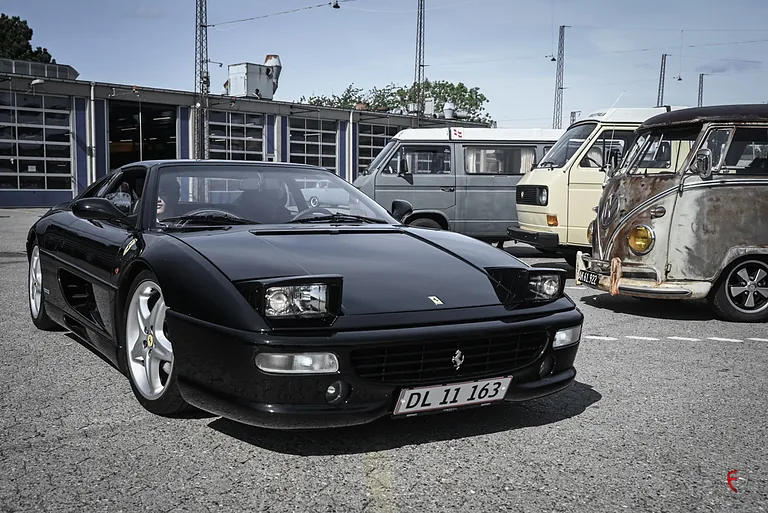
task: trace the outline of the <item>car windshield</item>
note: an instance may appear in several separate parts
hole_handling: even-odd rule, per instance
[[[626,174],[675,173],[685,162],[700,132],[701,126],[697,125],[692,127],[678,128],[664,128],[641,132],[635,137],[626,156],[617,171],[617,175]]]
[[[567,162],[578,150],[587,138],[590,136],[597,126],[597,123],[587,123],[571,127],[566,133],[562,135],[551,149],[543,158],[537,167],[550,168],[563,168]]]
[[[184,164],[160,167],[156,200],[156,219],[159,226],[172,228],[184,226],[250,224],[283,224],[299,222],[332,222],[336,224],[369,223],[397,223],[386,210],[350,184],[333,174],[320,168],[286,165],[212,163],[208,165]]]

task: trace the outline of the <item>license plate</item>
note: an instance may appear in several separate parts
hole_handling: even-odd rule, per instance
[[[505,377],[440,386],[432,386],[402,390],[394,410],[394,415],[405,415],[436,410],[451,409],[469,405],[494,402],[503,400],[513,377]]]
[[[598,285],[599,276],[598,274],[590,271],[584,270],[580,270],[578,278],[582,282],[591,285]]]

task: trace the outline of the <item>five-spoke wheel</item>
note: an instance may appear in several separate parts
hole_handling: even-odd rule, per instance
[[[768,262],[762,260],[750,259],[739,262],[728,269],[724,277],[720,280],[713,299],[713,305],[720,315],[732,321],[759,322],[768,320]]]

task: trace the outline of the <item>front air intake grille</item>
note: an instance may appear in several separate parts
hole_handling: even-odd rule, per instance
[[[356,373],[364,380],[377,383],[397,385],[436,384],[459,380],[478,379],[503,375],[529,365],[534,362],[544,350],[549,340],[548,334],[544,331],[463,339],[446,339],[407,344],[403,344],[362,348],[351,352],[352,364]],[[457,371],[455,363],[458,350],[464,359]]]
[[[516,188],[516,204],[533,205],[539,205],[538,197],[539,191],[539,186],[525,185],[518,185]]]

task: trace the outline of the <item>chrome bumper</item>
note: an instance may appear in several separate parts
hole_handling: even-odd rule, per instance
[[[608,292],[612,295],[621,295],[663,299],[667,298],[690,299],[699,299],[707,297],[712,286],[710,282],[698,281],[671,281],[659,282],[651,280],[623,277],[623,268],[621,260],[617,257],[610,261],[610,273],[596,272],[591,269],[603,267],[607,262],[594,259],[588,254],[578,251],[576,259],[575,280],[577,285],[582,285],[594,289]],[[582,280],[581,271],[591,272],[597,274],[597,283],[590,283]],[[593,262],[601,265],[592,266]]]

